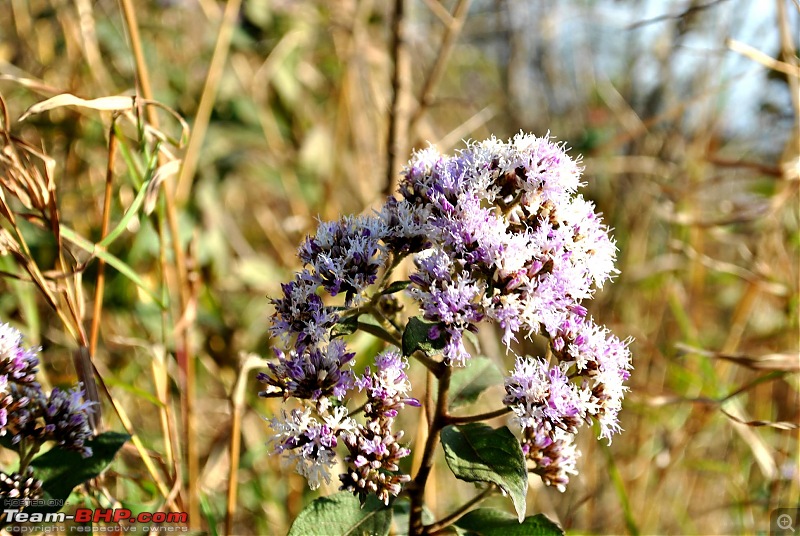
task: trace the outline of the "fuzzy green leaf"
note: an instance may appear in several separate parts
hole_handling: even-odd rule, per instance
[[[350,335],[358,330],[358,314],[353,316],[347,317],[341,320],[334,325],[331,330],[331,337],[335,338],[336,337]]]
[[[390,284],[381,294],[383,295],[387,295],[399,292],[403,290],[409,286],[411,282],[408,280],[402,280],[400,281],[396,281]]]
[[[464,529],[469,536],[564,536],[563,530],[542,514],[527,517],[520,522],[512,515],[506,512],[491,508],[481,508],[470,512],[458,520],[455,524],[459,528]]]
[[[92,449],[92,456],[88,458],[83,458],[80,453],[55,447],[42,455],[32,460],[30,464],[33,469],[35,477],[42,481],[42,487],[47,499],[54,499],[56,503],[63,504],[75,487],[97,476],[109,466],[118,451],[131,436],[114,432],[105,432],[84,443]],[[45,513],[58,511],[60,507],[55,505],[25,509],[27,513],[37,511]]]
[[[368,496],[367,500],[362,508],[358,498],[346,491],[342,491],[328,497],[322,497],[315,500],[304,509],[296,518],[289,531],[289,536],[320,536],[335,535],[349,536],[374,535],[379,536],[388,534],[391,526],[392,516],[392,509],[385,506],[372,495]]]
[[[421,350],[431,357],[440,352],[445,347],[445,338],[442,334],[438,339],[430,340],[429,333],[432,327],[438,324],[425,321],[418,317],[411,317],[403,333],[402,344],[403,354],[410,357],[416,350]]]
[[[450,389],[450,409],[457,408],[475,402],[481,393],[490,386],[501,383],[503,377],[497,367],[490,359],[483,357],[477,357],[469,360],[465,368],[456,370],[452,375]]]
[[[488,482],[496,484],[510,497],[519,516],[521,522],[524,518],[526,507],[526,496],[528,481],[525,459],[518,440],[506,426],[494,429],[484,423],[468,423],[470,424],[446,426],[441,433],[441,439],[447,463],[456,478],[470,482]]]

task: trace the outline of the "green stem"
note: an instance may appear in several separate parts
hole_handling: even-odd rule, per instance
[[[26,469],[40,449],[42,444],[34,440],[30,445],[30,447],[26,453],[27,442],[25,439],[21,439],[19,455],[20,457],[19,469],[19,473],[23,474]]]
[[[385,329],[394,335],[397,340],[402,340],[402,335],[399,331],[381,312],[375,304],[370,304],[368,311],[381,325]],[[402,346],[398,345],[400,347]]]
[[[403,255],[396,255],[389,253],[391,260],[388,265],[384,273],[378,286],[379,290],[373,298],[375,300],[381,296],[383,291],[388,287],[389,278],[394,270],[399,264],[405,256]]]

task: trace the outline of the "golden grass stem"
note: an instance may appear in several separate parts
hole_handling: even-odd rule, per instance
[[[137,433],[135,432],[133,424],[124,408],[115,400],[108,388],[102,380],[100,384],[105,392],[108,399],[111,403],[123,427],[131,437],[131,441],[136,449],[140,457],[157,488],[162,497],[166,499],[170,496],[170,491],[151,459],[145,447]],[[167,501],[171,509],[176,510],[175,501]],[[95,367],[95,374],[102,379]]]
[[[171,399],[169,389],[167,365],[165,357],[165,351],[158,351],[151,363],[151,367],[153,374],[154,385],[157,397],[162,406],[159,413],[162,429],[162,435],[164,439],[164,449],[166,458],[166,462],[169,467],[176,467],[176,460],[178,456],[174,451],[176,446],[172,439],[172,434],[171,432],[174,428],[174,421],[171,410]]]
[[[200,512],[197,494],[197,486],[199,471],[199,455],[196,442],[196,429],[194,417],[195,377],[194,357],[191,350],[189,338],[189,329],[184,329],[181,333],[181,342],[179,350],[185,357],[185,379],[183,393],[183,406],[184,412],[187,473],[187,499],[190,528],[195,529],[199,527]],[[181,247],[174,192],[171,188],[165,185],[164,189],[166,213],[174,256],[176,277],[174,278],[180,298],[181,312],[186,308],[189,298],[189,290],[186,275],[184,254]],[[125,21],[130,33],[130,39],[136,64],[136,70],[141,91],[145,99],[153,100],[148,71],[142,50],[135,11],[130,0],[121,0]],[[154,108],[147,107],[148,120],[152,126],[158,128],[158,118]],[[167,279],[171,268],[162,255],[162,270]],[[159,152],[159,160],[163,156]]]
[[[113,178],[113,171],[116,158],[116,152],[117,148],[115,128],[115,122],[113,119],[109,132],[109,143],[103,210],[101,228],[101,239],[107,236],[110,224],[110,218]],[[90,354],[93,358],[96,352],[104,291],[105,277],[105,263],[103,259],[98,258],[97,276],[94,299],[92,320],[90,328],[89,347]]]
[[[231,397],[232,415],[230,449],[230,460],[226,501],[225,534],[233,534],[233,523],[236,510],[238,486],[238,470],[240,458],[241,442],[241,425],[247,385],[250,372],[255,369],[267,367],[268,361],[254,354],[250,354],[244,357]]]
[[[241,0],[228,0],[220,26],[208,73],[196,114],[192,132],[178,179],[176,187],[176,201],[181,205],[185,203],[189,196],[199,157],[213,108],[222,74],[227,60],[231,39],[241,4]]]

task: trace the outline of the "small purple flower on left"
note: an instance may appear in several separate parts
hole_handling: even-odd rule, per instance
[[[78,451],[83,457],[90,457],[93,451],[84,443],[94,435],[89,422],[89,414],[92,410],[92,403],[82,401],[84,392],[79,386],[68,390],[54,389],[47,395],[35,379],[39,363],[38,348],[25,348],[22,343],[22,335],[18,330],[7,324],[0,324],[0,436],[10,435],[12,444],[16,445],[22,443],[36,449],[47,441],[54,441],[61,449]]]

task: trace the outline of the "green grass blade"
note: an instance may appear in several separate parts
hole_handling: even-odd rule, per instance
[[[152,291],[132,268],[121,260],[101,247],[82,237],[68,227],[61,225],[60,231],[64,238],[93,256],[101,259],[135,284],[147,294],[161,309],[165,308],[164,302]]]

